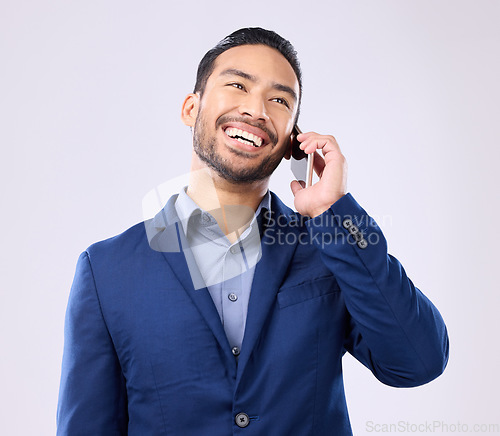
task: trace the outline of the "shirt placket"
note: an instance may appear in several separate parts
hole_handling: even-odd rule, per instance
[[[223,268],[223,273],[224,279],[221,285],[221,295],[223,311],[223,321],[225,331],[234,354],[238,356],[243,337],[245,319],[242,310],[242,274],[244,270],[243,254],[240,249],[238,242],[229,247],[224,257]]]

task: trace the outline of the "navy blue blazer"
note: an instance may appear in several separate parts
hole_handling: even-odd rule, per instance
[[[175,213],[175,195],[154,219],[136,225],[120,235],[90,246],[79,258],[66,314],[64,352],[58,409],[58,434],[71,436],[154,435],[186,436],[263,435],[351,435],[343,387],[341,359],[346,350],[368,367],[380,381],[391,386],[410,387],[427,383],[443,372],[448,356],[448,338],[445,325],[437,309],[411,282],[400,263],[387,252],[386,242],[378,226],[348,193],[327,211],[314,219],[307,220],[287,207],[273,194],[271,216],[262,236],[262,257],[257,264],[251,292],[245,334],[238,363],[232,353],[216,309],[206,288],[195,290],[184,254],[182,228]],[[234,419],[241,412],[249,417],[247,427],[240,427]]]

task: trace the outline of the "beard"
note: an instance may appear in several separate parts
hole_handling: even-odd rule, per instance
[[[193,145],[194,151],[203,162],[209,167],[214,170],[223,178],[228,181],[239,184],[247,184],[269,178],[281,161],[286,151],[286,147],[283,153],[269,156],[256,165],[251,165],[253,160],[259,159],[259,156],[230,148],[227,149],[236,156],[248,159],[248,163],[242,168],[238,168],[231,160],[220,155],[217,150],[217,141],[215,136],[209,136],[208,131],[207,124],[201,111],[194,124]],[[222,116],[217,120],[216,127],[216,132],[219,126],[227,122],[243,121],[250,125],[247,120],[238,119],[226,116]],[[271,142],[265,146],[275,148],[277,141],[276,135],[267,129],[263,129],[262,126],[256,126],[265,130],[271,140]]]

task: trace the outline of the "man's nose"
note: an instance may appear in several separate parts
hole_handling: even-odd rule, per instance
[[[240,114],[249,116],[257,120],[268,121],[269,117],[267,113],[266,102],[262,97],[254,95],[248,95],[241,103],[239,108]]]

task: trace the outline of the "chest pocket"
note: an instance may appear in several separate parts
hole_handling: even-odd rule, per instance
[[[340,292],[339,286],[333,275],[322,277],[315,279],[293,286],[286,286],[280,289],[277,295],[279,307],[282,309],[286,307],[304,302],[313,299],[327,295]]]

